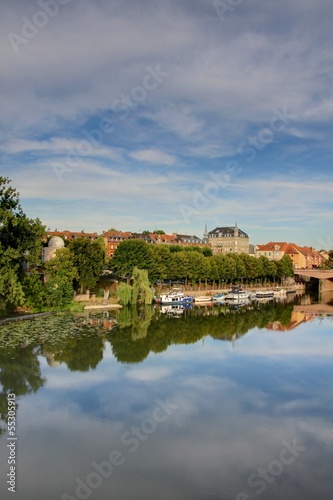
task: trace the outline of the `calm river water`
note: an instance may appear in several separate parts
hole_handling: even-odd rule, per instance
[[[182,311],[162,311],[158,308],[148,308],[138,312],[126,308],[117,313],[54,315],[44,318],[7,324],[0,327],[0,405],[2,433],[0,437],[0,491],[2,499],[13,498],[17,500],[91,499],[142,500],[269,499],[308,500],[333,497],[333,315],[309,311],[309,297],[295,298],[296,303],[256,302],[247,307],[205,306]],[[16,395],[15,434],[10,436],[5,421],[11,393]],[[16,461],[12,473],[16,494],[8,490],[9,457]]]

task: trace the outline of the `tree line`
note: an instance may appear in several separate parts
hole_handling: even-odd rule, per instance
[[[229,283],[241,281],[248,284],[256,284],[260,282],[272,282],[279,281],[294,274],[292,260],[288,255],[284,255],[279,261],[270,261],[265,255],[257,258],[244,253],[240,254],[231,253],[224,255],[220,254],[214,255],[210,252],[206,252],[201,247],[181,247],[165,245],[153,245],[140,240],[126,240],[119,244],[109,264],[109,269],[121,277],[126,278],[132,277],[134,268],[144,269],[148,271],[149,280],[154,284],[169,281],[182,281],[187,284],[205,283],[209,282],[214,284]]]

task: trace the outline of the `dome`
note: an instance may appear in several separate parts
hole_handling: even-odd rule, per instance
[[[49,240],[48,247],[57,248],[64,248],[65,246],[64,240],[59,236],[54,236]]]

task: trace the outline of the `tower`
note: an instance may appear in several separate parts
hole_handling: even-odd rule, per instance
[[[203,243],[208,244],[208,235],[207,224],[205,224],[205,228],[203,240]]]

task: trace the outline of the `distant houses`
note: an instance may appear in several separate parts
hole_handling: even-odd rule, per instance
[[[162,231],[157,231],[153,232],[145,231],[141,233],[126,231],[120,231],[113,229],[104,232],[99,236],[97,232],[91,233],[83,231],[79,232],[75,232],[67,230],[61,231],[56,230],[46,232],[43,239],[44,243],[43,260],[48,260],[55,251],[55,247],[51,242],[56,242],[60,245],[58,238],[62,238],[66,244],[74,239],[81,237],[90,239],[92,241],[99,237],[104,239],[107,250],[108,257],[112,257],[120,243],[129,239],[136,239],[144,241],[149,244],[158,245],[196,246],[202,248],[209,247],[214,255],[224,255],[232,253],[238,254],[245,253],[257,257],[263,256],[274,261],[280,260],[285,255],[289,255],[292,260],[295,269],[310,268],[320,267],[326,259],[325,255],[311,247],[304,246],[300,246],[294,243],[271,241],[265,244],[250,245],[248,234],[238,227],[237,223],[233,226],[221,226],[209,231],[205,228],[204,234],[202,239],[195,235],[181,234],[176,233],[166,234]],[[50,250],[46,247],[48,240],[51,240]]]
[[[279,242],[270,242],[263,245],[257,245],[255,248],[255,257],[265,256],[270,260],[280,260],[285,255],[289,255],[292,260],[295,269],[308,269],[320,267],[325,260],[324,256],[318,251],[311,247],[295,245],[295,243]]]
[[[146,231],[141,233],[133,232],[127,232],[115,230],[109,230],[99,235],[104,239],[107,249],[107,253],[108,257],[112,257],[118,245],[122,242],[129,239],[135,239],[144,241],[147,243],[157,245],[162,244],[184,246],[196,246],[204,248],[209,245],[195,235],[180,234],[174,233],[170,235],[159,232],[150,232]],[[46,243],[50,238],[59,237],[69,242],[76,238],[81,237],[87,238],[93,240],[98,237],[98,233],[87,233],[83,231],[79,232],[63,231],[54,230],[56,231],[48,231],[44,236],[44,243]]]

